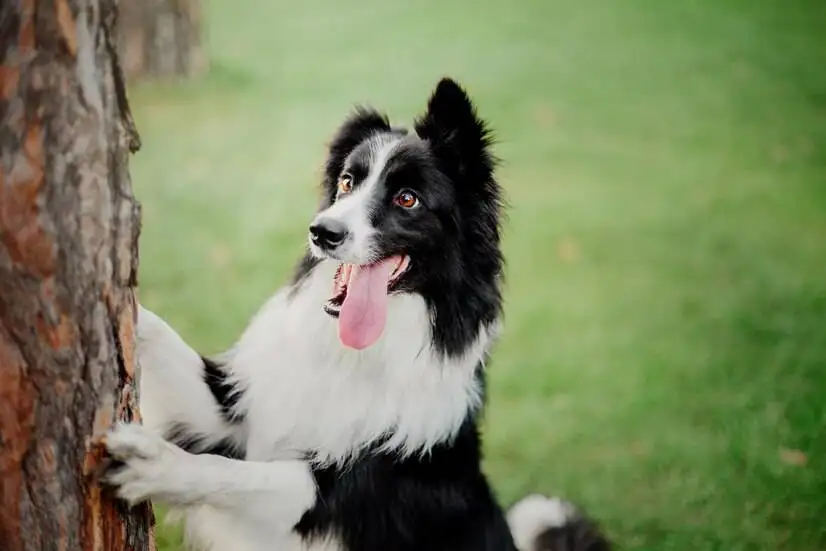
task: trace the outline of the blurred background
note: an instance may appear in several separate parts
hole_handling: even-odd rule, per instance
[[[301,251],[315,206],[325,142],[355,103],[370,103],[388,112],[396,124],[409,124],[442,74],[454,76],[465,85],[498,135],[501,176],[510,205],[504,243],[508,264],[506,330],[490,368],[490,402],[485,429],[487,468],[504,503],[533,491],[562,495],[586,506],[624,550],[769,550],[824,551],[826,545],[826,2],[815,0],[600,0],[588,3],[557,0],[364,0],[346,3],[329,0],[123,0],[122,47],[135,117],[145,145],[132,161],[133,186],[143,205],[140,298],[207,354],[227,348],[267,296],[284,283]],[[159,534],[160,551],[179,549],[179,530],[162,527]]]

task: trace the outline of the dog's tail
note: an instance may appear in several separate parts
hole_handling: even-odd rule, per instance
[[[611,547],[609,541],[601,532],[598,526],[573,504],[558,498],[550,498],[536,494],[525,497],[515,504],[507,513],[507,519],[514,540],[519,551],[610,551]]]

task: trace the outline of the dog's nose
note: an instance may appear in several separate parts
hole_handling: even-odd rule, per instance
[[[346,226],[340,222],[330,219],[322,219],[315,222],[310,226],[309,230],[312,242],[316,245],[324,249],[332,249],[343,243],[348,234]]]

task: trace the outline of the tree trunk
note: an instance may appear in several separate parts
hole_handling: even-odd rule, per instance
[[[134,350],[135,294],[140,210],[132,194],[128,168],[129,150],[138,146],[126,99],[114,41],[116,0],[0,0],[0,550],[5,551],[152,550],[152,512],[148,505],[129,510],[94,482],[104,456],[95,439],[117,418],[129,419],[138,415]]]
[[[199,0],[121,0],[120,6],[121,12],[119,32],[119,45],[125,76],[129,79],[144,77],[156,78],[189,77],[203,73],[207,68],[207,61],[201,43],[201,14]]]

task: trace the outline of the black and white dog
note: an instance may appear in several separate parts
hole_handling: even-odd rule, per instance
[[[309,249],[292,282],[269,299],[231,350],[213,360],[200,357],[158,316],[141,308],[137,327],[144,425],[120,424],[107,435],[106,444],[116,463],[105,478],[130,503],[153,499],[178,509],[186,518],[188,539],[205,549],[241,551],[465,551],[608,550],[608,544],[592,525],[567,502],[535,495],[502,512],[481,469],[479,425],[483,403],[485,366],[501,315],[500,189],[495,179],[489,132],[464,91],[452,79],[441,80],[412,132],[392,127],[384,116],[372,110],[358,109],[343,125],[331,143],[323,181],[323,205],[309,228]]]

